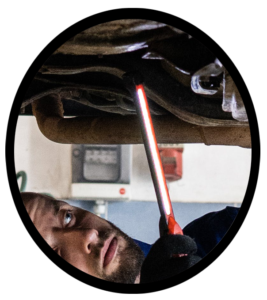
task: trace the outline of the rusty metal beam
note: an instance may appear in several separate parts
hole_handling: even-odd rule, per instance
[[[33,102],[32,105],[33,113],[37,120],[40,131],[49,139],[57,143],[76,144],[139,144],[143,142],[142,140],[140,126],[136,116],[121,116],[117,115],[108,117],[84,117],[64,118],[63,106],[60,97],[55,94],[44,97]],[[183,121],[173,116],[153,116],[153,122],[158,143],[203,143],[207,145],[232,145],[250,148],[251,144],[250,127],[207,127],[191,124]]]

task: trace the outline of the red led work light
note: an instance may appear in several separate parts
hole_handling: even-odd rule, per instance
[[[147,98],[142,84],[138,84],[140,85],[136,85],[136,92],[137,96],[135,100],[135,103],[137,107],[137,112],[141,121],[142,132],[151,172],[154,185],[161,213],[164,214],[165,220],[167,224],[169,234],[183,234],[182,230],[178,223],[175,220],[167,186],[162,164],[159,152],[155,134],[153,125],[149,109]]]

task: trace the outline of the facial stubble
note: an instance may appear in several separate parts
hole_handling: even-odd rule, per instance
[[[118,265],[116,269],[112,273],[107,275],[103,272],[100,272],[99,277],[104,280],[112,282],[128,284],[134,284],[138,275],[139,275],[144,258],[144,254],[138,245],[132,239],[113,224],[109,222],[113,229],[105,232],[99,235],[100,240],[95,253],[96,257],[100,257],[100,249],[103,247],[105,240],[115,233],[116,238],[124,240],[124,245],[118,244],[117,254],[115,259],[118,260]]]

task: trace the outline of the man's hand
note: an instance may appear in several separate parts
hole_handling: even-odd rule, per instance
[[[197,248],[196,243],[190,237],[182,235],[165,235],[158,239],[154,245],[153,245],[144,262],[141,269],[141,278],[140,283],[146,283],[159,281],[164,279],[169,278],[180,273],[189,268],[199,261],[201,258],[195,255]]]

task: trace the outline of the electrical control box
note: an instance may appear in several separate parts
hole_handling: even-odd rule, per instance
[[[108,200],[125,200],[130,198],[130,186],[131,166],[132,150],[131,145],[72,145],[72,198],[80,199],[93,200],[101,199]]]

